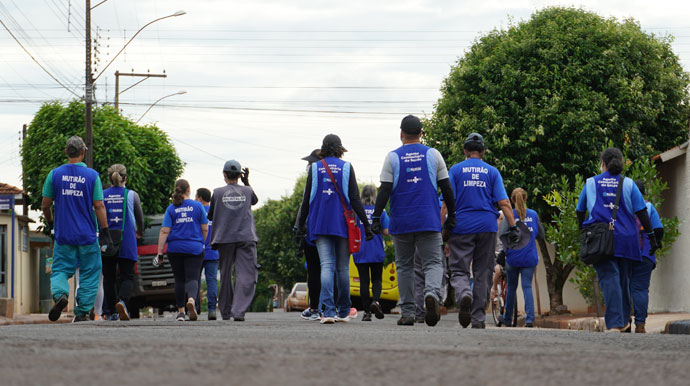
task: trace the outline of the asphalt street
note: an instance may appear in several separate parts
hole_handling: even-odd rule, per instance
[[[145,319],[127,322],[98,321],[73,324],[0,326],[0,385],[51,385],[100,384],[128,385],[177,384],[278,385],[429,385],[433,384],[476,385],[572,385],[576,384],[627,385],[687,385],[690,372],[690,336],[651,334],[618,334],[539,329],[502,329],[490,327],[485,330],[462,329],[457,322],[457,314],[447,314],[435,328],[420,324],[411,327],[396,325],[397,315],[386,315],[386,319],[369,322],[354,321],[327,325],[301,320],[298,313],[275,312],[248,314],[245,322],[219,321],[175,322],[171,315],[157,320]]]

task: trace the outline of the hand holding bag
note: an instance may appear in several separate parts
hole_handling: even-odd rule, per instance
[[[360,227],[356,224],[354,210],[348,209],[342,193],[338,187],[337,182],[325,160],[321,160],[321,162],[324,166],[337,193],[344,211],[343,213],[347,224],[348,233],[349,249],[350,253],[355,253],[360,252],[362,240]]]
[[[625,178],[621,173],[613,206],[611,219],[610,223],[596,222],[585,227],[581,230],[580,241],[580,258],[585,264],[594,265],[606,259],[613,258],[615,253],[614,240],[614,233],[615,223],[619,206],[621,192]]]

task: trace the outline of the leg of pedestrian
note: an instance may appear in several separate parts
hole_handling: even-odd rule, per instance
[[[631,283],[632,265],[633,261],[625,258],[619,258],[618,262],[620,278],[622,305],[622,312],[624,324],[627,327],[624,332],[631,332],[630,324],[631,324],[632,303],[631,292]]]
[[[646,331],[645,326],[646,322],[649,297],[649,288],[652,271],[655,265],[651,260],[643,256],[642,262],[633,262],[631,278],[631,294],[633,299],[633,303],[635,322],[635,333],[645,333]]]
[[[500,322],[507,327],[512,327],[516,325],[517,321],[512,319],[514,314],[513,309],[516,305],[516,292],[517,290],[520,272],[520,268],[516,267],[513,267],[506,263],[505,272],[506,270],[506,279],[507,285],[505,301],[505,314],[498,318]]]
[[[74,311],[75,317],[75,321],[80,321],[87,320],[89,312],[93,307],[98,290],[98,287],[102,270],[100,247],[98,242],[91,244],[78,246],[78,250],[80,266],[80,283],[78,288],[75,293],[75,306]]]
[[[234,295],[231,313],[235,321],[240,321],[244,319],[245,315],[253,300],[258,276],[256,242],[243,242],[237,243],[235,265],[236,276],[234,288]]]
[[[308,245],[305,240],[304,245],[304,250],[307,266],[309,301],[309,311],[308,315],[303,315],[303,318],[310,320],[314,320],[318,319],[319,313],[321,310],[319,306],[319,301],[321,289],[321,281],[320,277],[321,273],[320,263],[318,251],[314,245]]]
[[[425,285],[424,278],[424,271],[423,271],[421,258],[417,249],[416,248],[414,256],[414,277],[415,299],[416,312],[415,315],[415,321],[418,323],[424,323],[424,317],[425,313],[424,304],[424,289]]]
[[[115,306],[117,299],[116,283],[117,269],[117,258],[113,257],[107,257],[103,256],[102,259],[103,288],[104,292],[105,306],[109,313],[114,315],[116,311]]]
[[[176,318],[179,321],[185,321],[184,310],[186,302],[186,291],[184,265],[184,257],[180,254],[168,252],[168,259],[172,269],[175,282],[174,285],[175,299],[176,307],[178,310],[178,314]]]
[[[484,232],[476,234],[476,243],[472,265],[474,280],[472,310],[472,328],[485,328],[485,310],[488,300],[491,284],[491,280],[495,259],[495,254],[496,232]]]
[[[384,315],[380,305],[380,298],[382,290],[382,285],[383,263],[372,263],[369,264],[371,275],[372,289],[373,303],[372,311],[377,319],[383,319]]]
[[[56,242],[54,243],[53,260],[51,268],[51,276],[50,281],[52,298],[55,302],[49,313],[49,319],[52,321],[57,321],[65,307],[67,306],[70,289],[68,280],[74,275],[77,264],[77,247],[69,245],[60,245]]]
[[[474,234],[461,235],[453,233],[448,241],[450,251],[448,268],[450,271],[450,284],[453,288],[455,293],[456,301],[459,307],[459,321],[463,328],[465,328],[470,325],[471,321],[472,301],[473,301],[472,292],[470,285],[470,267],[475,249]]]
[[[606,259],[601,262],[594,265],[603,295],[606,308],[604,317],[607,329],[616,331],[625,326],[623,311],[623,307],[622,292],[620,282],[620,274],[618,268],[617,258]]]
[[[135,262],[134,260],[119,258],[118,263],[121,281],[119,295],[118,293],[119,300],[117,308],[120,320],[130,320],[129,311],[129,301],[133,287],[134,270]]]
[[[230,320],[232,316],[233,294],[232,272],[234,264],[236,244],[234,243],[224,243],[218,245],[219,258],[220,280],[221,282],[219,294],[219,307],[222,319],[225,320]]]
[[[398,322],[399,325],[413,325],[416,307],[414,300],[414,264],[415,242],[415,233],[405,234],[392,235],[396,256],[396,264],[398,276],[399,304],[401,310],[401,318]]]
[[[186,307],[190,320],[193,321],[197,320],[198,316],[197,312],[195,299],[199,290],[199,276],[200,268],[203,263],[203,254],[198,255],[188,255],[183,259],[184,266],[185,290],[187,299],[186,303]]]
[[[533,327],[535,318],[534,309],[534,300],[532,287],[532,283],[534,272],[536,267],[520,267],[521,285],[523,293],[524,300],[525,314],[525,327]]]
[[[442,282],[443,270],[441,259],[442,255],[442,246],[443,242],[440,232],[421,232],[417,234],[416,246],[420,256],[424,273],[424,283],[425,321],[428,325],[432,326],[436,325],[440,318],[441,282]]]
[[[208,320],[216,320],[217,297],[218,293],[218,281],[217,277],[219,261],[217,260],[206,260],[204,263],[204,272],[207,285],[207,294],[208,316]]]
[[[323,308],[323,317],[320,323],[327,324],[331,324],[335,322],[336,310],[333,296],[335,267],[336,261],[335,242],[334,237],[326,236],[321,236],[316,240],[316,244],[320,258],[321,272],[321,284],[320,303]]]
[[[349,244],[348,239],[340,237],[334,237],[335,245],[335,268],[336,280],[339,293],[337,300],[338,319],[342,321],[349,321],[353,316],[356,317],[356,314],[350,315],[351,304],[350,295],[350,289],[349,266],[350,261]]]

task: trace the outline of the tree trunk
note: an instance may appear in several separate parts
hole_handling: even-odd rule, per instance
[[[555,256],[551,256],[548,250],[545,240],[537,240],[542,256],[546,270],[547,286],[549,296],[550,314],[559,314],[567,312],[567,306],[563,304],[563,288],[569,275],[574,268],[574,264],[564,264]]]

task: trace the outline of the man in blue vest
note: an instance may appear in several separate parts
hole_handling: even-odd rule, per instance
[[[513,210],[507,195],[500,172],[494,167],[483,161],[485,150],[483,138],[479,133],[471,133],[462,146],[467,160],[450,167],[449,175],[455,198],[455,214],[463,219],[452,230],[448,242],[450,249],[449,267],[450,271],[450,282],[454,289],[456,298],[460,308],[459,321],[464,329],[472,323],[472,328],[485,328],[485,310],[491,285],[491,274],[494,264],[498,213],[496,206],[501,208],[509,228],[509,239],[512,244],[517,244],[520,238],[513,214]],[[470,290],[470,266],[474,275],[474,285]]]
[[[108,229],[106,210],[103,201],[102,185],[98,173],[82,162],[87,148],[83,140],[77,136],[72,136],[67,140],[65,152],[68,157],[68,163],[54,169],[47,175],[43,188],[42,210],[49,227],[53,230],[55,236],[51,280],[51,291],[55,303],[49,313],[49,320],[57,321],[68,303],[69,287],[68,281],[74,274],[78,265],[80,269],[79,285],[75,292],[74,322],[86,321],[96,299],[101,273],[101,250],[112,248],[112,243]],[[53,202],[55,210],[54,219],[51,209]],[[96,222],[96,217],[100,226],[100,233]]]
[[[456,225],[455,202],[444,159],[438,150],[421,144],[422,124],[417,117],[409,115],[402,119],[400,138],[403,145],[397,149],[389,153],[385,160],[380,179],[381,183],[372,220],[372,229],[376,234],[381,232],[380,216],[390,197],[390,224],[389,231],[392,236],[396,253],[396,263],[398,276],[399,302],[402,315],[397,325],[415,325],[414,256],[416,249],[421,258],[425,282],[424,295],[425,311],[425,322],[430,326],[436,325],[440,319],[441,284],[443,272],[441,257],[442,252],[441,219],[439,214],[438,195],[439,187],[450,211],[443,226],[449,230]]]

